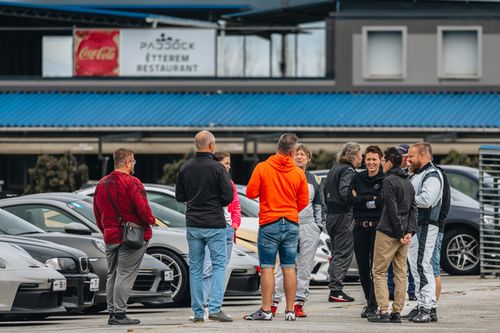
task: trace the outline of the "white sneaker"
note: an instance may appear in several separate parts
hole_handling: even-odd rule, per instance
[[[205,307],[204,310],[204,319],[207,320],[208,320],[209,316],[209,312],[208,307]]]
[[[208,307],[204,307],[204,316],[203,314],[204,320],[208,320],[209,314]],[[195,317],[193,313],[188,319],[189,321],[193,321]]]
[[[296,316],[294,311],[285,311],[285,320],[288,321],[294,321],[296,320]]]

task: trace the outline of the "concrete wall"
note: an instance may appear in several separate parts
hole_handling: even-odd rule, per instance
[[[497,90],[500,86],[500,20],[430,20],[418,19],[398,20],[390,19],[384,20],[338,19],[336,29],[336,85],[341,90],[347,90],[359,88],[391,88],[391,90],[408,90],[408,88],[420,87],[426,90],[446,90],[450,88],[460,87],[469,90]],[[406,77],[400,80],[365,80],[362,75],[363,64],[362,59],[362,26],[407,26],[407,40]],[[482,35],[482,76],[478,79],[439,79],[438,74],[438,37],[437,30],[438,26],[481,26],[483,30]]]

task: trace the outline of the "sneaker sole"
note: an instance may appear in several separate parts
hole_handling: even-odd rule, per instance
[[[347,300],[342,298],[332,297],[334,296],[329,296],[329,302],[353,302],[353,300]]]

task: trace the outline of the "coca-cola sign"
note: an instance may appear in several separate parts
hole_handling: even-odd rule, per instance
[[[74,72],[75,76],[119,76],[119,45],[120,31],[116,29],[97,30],[91,29],[85,29],[83,30],[76,30],[74,34],[74,45],[75,49],[74,58]]]

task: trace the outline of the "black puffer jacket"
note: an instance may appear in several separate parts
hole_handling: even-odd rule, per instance
[[[202,153],[198,152],[195,157],[184,164],[179,173],[176,186],[176,201],[187,203],[186,222],[187,227],[214,228],[226,228],[226,223],[223,208],[232,202],[234,194],[228,172],[220,162],[216,161],[214,155],[209,153]]]
[[[353,206],[353,216],[356,221],[367,221],[378,222],[382,213],[383,202],[381,194],[383,183],[385,176],[383,172],[381,171],[373,177],[368,176],[368,171],[366,170],[354,175],[348,190],[348,203]],[[353,195],[353,189],[356,193],[356,196]],[[368,202],[372,202],[371,203],[367,205]]]
[[[377,227],[377,230],[393,238],[400,239],[404,237],[407,233],[414,234],[417,229],[417,219],[418,221],[417,206],[415,200],[415,192],[406,172],[402,169],[398,167],[388,172],[383,182],[383,188],[382,195],[384,204],[381,217]]]

